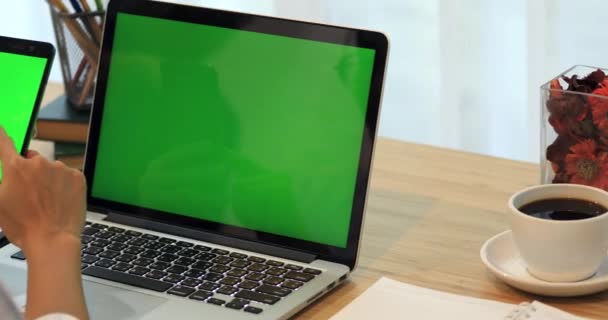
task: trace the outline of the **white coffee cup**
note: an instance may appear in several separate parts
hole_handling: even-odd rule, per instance
[[[608,212],[589,219],[562,221],[543,219],[524,214],[518,209],[525,205],[538,200],[557,198],[570,198],[591,201],[608,208],[608,192],[592,187],[570,184],[548,184],[527,188],[518,192],[511,197],[508,204],[510,210],[512,231],[515,243],[531,275],[542,280],[552,282],[573,282],[583,280],[593,276],[607,255],[608,247]]]

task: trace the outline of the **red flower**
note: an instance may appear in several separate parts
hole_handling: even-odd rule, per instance
[[[567,155],[565,160],[566,164],[566,172],[570,177],[570,183],[582,184],[604,189],[608,188],[608,153],[604,152],[597,153],[597,145],[595,141],[591,140],[584,140],[570,148],[571,154]]]
[[[596,97],[592,96],[588,98],[588,102],[591,107],[593,122],[597,127],[604,135],[608,135],[608,80],[605,80],[591,93],[595,95],[606,96],[606,98]]]

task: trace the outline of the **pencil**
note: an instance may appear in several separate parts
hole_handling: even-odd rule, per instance
[[[95,43],[99,45],[100,31],[96,30],[98,26],[94,18],[88,17],[81,17],[82,21],[82,24],[91,36]],[[90,8],[85,0],[82,1],[83,4],[82,7],[78,0],[69,0],[76,14],[80,14],[84,12],[89,12]],[[80,18],[74,18],[75,20]],[[83,11],[83,6],[85,8]],[[69,18],[64,18],[67,19]]]
[[[90,17],[82,18],[88,20],[88,23],[90,26],[91,31],[95,41],[99,46],[101,39],[102,32],[101,34],[101,28],[94,16],[88,16]],[[88,3],[87,0],[81,0],[82,4],[83,12],[87,13],[91,13],[92,12],[91,8]],[[76,2],[79,0],[69,0],[72,1]],[[87,21],[82,21],[85,22]]]
[[[103,5],[101,1],[102,0],[95,0],[96,6],[98,11],[103,11],[104,9]]]
[[[79,103],[80,106],[84,105],[88,96],[91,91],[92,90],[96,74],[97,69],[97,65],[95,63],[91,63],[93,64],[90,64],[87,70],[88,74],[84,83],[83,89],[80,96]]]
[[[72,34],[78,46],[82,49],[84,54],[92,61],[97,61],[98,57],[99,49],[95,44],[91,42],[86,34],[74,20],[63,19],[64,24]],[[63,13],[67,13],[68,11],[67,7],[59,0],[48,0],[50,4],[56,7],[59,11]]]

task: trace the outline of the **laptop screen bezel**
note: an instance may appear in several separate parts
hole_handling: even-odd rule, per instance
[[[355,265],[358,251],[373,150],[376,132],[388,47],[388,40],[382,33],[324,25],[220,10],[143,0],[122,0],[110,2],[106,16],[106,23],[101,51],[98,77],[91,119],[84,171],[89,185],[88,194],[88,207],[168,224],[235,237],[242,239],[311,253],[321,259],[347,265],[352,269]],[[140,207],[93,197],[92,192],[93,181],[110,65],[117,16],[120,12],[129,14],[264,33],[338,44],[372,49],[376,51],[364,130],[363,135],[346,248],[342,248],[223,224]],[[119,157],[128,155],[115,155]]]

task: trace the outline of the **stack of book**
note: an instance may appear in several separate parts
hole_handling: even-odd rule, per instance
[[[89,124],[90,112],[80,111],[75,110],[68,105],[67,100],[65,96],[61,96],[42,108],[39,113],[37,123],[37,132],[36,139],[55,142],[54,155],[55,159],[63,162],[68,166],[79,169],[83,168]]]

